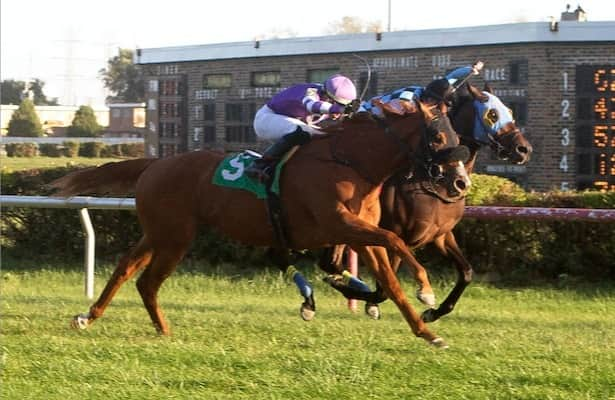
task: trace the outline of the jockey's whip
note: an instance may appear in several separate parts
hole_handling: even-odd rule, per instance
[[[482,69],[484,65],[485,64],[481,61],[477,61],[476,63],[472,65],[472,69],[473,69],[472,73],[468,75],[458,84],[454,85],[453,90],[452,88],[451,94],[455,93],[461,86],[469,80],[471,76],[476,75],[478,75]]]
[[[365,95],[369,86],[371,79],[371,68],[369,62],[364,58],[356,54],[352,54],[352,55],[360,60],[366,65],[367,71],[367,77],[365,85],[363,89],[359,98],[359,101],[362,102]]]

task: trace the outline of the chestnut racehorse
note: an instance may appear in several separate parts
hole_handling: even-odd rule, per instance
[[[423,321],[428,322],[434,321],[451,312],[465,289],[472,279],[473,271],[471,265],[464,256],[455,239],[453,229],[464,215],[465,198],[451,199],[443,188],[431,184],[428,179],[415,175],[409,180],[402,172],[393,176],[385,183],[381,196],[382,215],[379,226],[397,233],[411,249],[415,249],[432,242],[442,254],[452,259],[457,271],[457,281],[451,292],[438,308],[428,308],[422,315]],[[454,128],[460,136],[460,141],[470,149],[470,158],[466,165],[466,169],[470,174],[473,169],[479,149],[489,145],[499,159],[507,159],[516,164],[523,164],[529,161],[532,150],[530,143],[516,125],[508,110],[497,97],[490,93],[488,87],[484,92],[469,84],[465,84],[455,95],[449,116]],[[337,276],[331,276],[327,280],[347,297],[366,301],[366,312],[375,319],[379,317],[378,303],[386,298],[380,289],[374,292],[353,289]],[[330,252],[325,252],[320,263],[322,268],[331,273],[343,270],[341,263],[344,246],[340,245]],[[398,269],[401,260],[396,256],[392,255],[391,263],[394,270]]]
[[[303,146],[286,163],[281,176],[281,199],[289,247],[296,249],[312,249],[346,243],[356,250],[381,284],[388,297],[394,301],[415,335],[438,347],[447,346],[442,339],[430,331],[409,303],[389,262],[387,248],[413,268],[420,287],[427,292],[432,292],[424,270],[397,235],[377,226],[380,215],[379,193],[383,182],[395,172],[433,159],[434,154],[457,148],[459,141],[447,117],[435,109],[421,105],[419,113],[401,118],[389,118],[384,125],[369,118],[348,119],[341,122],[341,130]],[[195,151],[161,159],[138,159],[112,163],[71,173],[51,183],[58,196],[70,196],[87,193],[120,195],[135,191],[138,218],[144,234],[138,242],[120,261],[98,299],[87,312],[74,317],[72,326],[84,329],[100,318],[121,285],[142,269],[136,285],[155,328],[162,334],[171,333],[158,302],[158,291],[164,281],[176,268],[192,241],[199,225],[209,226],[228,237],[243,243],[260,246],[280,246],[269,222],[265,202],[247,191],[233,189],[213,184],[212,176],[225,155],[208,151]]]

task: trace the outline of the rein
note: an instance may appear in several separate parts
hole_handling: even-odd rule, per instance
[[[422,161],[421,164],[425,165],[424,161],[431,162],[431,157],[427,160],[421,160],[418,153],[412,150],[407,142],[400,138],[400,136],[396,134],[394,129],[383,119],[375,119],[379,126],[384,130],[385,136],[394,142],[396,148],[401,149],[398,153],[400,156],[396,156],[396,159],[401,157],[402,154],[407,154],[408,160],[411,165],[413,161]],[[380,180],[375,180],[360,163],[354,162],[346,158],[340,157],[339,152],[336,151],[337,144],[340,139],[340,135],[336,135],[331,147],[331,153],[332,161],[350,168],[354,170],[365,180],[374,185],[378,185],[382,183]],[[428,149],[427,138],[427,129],[424,129],[422,133],[423,136],[421,141],[426,149]]]

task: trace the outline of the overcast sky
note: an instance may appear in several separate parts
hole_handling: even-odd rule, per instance
[[[102,83],[97,77],[98,70],[106,66],[106,60],[117,53],[117,47],[142,48],[241,41],[249,41],[255,38],[291,33],[295,36],[316,36],[326,34],[330,24],[346,16],[358,17],[366,22],[380,22],[385,31],[389,22],[389,3],[391,7],[391,30],[410,30],[538,21],[548,21],[551,16],[558,17],[566,7],[567,2],[554,0],[474,1],[449,0],[427,1],[401,0],[342,0],[323,2],[256,0],[195,1],[191,0],[149,1],[139,0],[2,0],[0,4],[1,54],[0,76],[2,80],[39,78],[47,82],[46,95],[81,104],[102,104],[104,97]],[[587,0],[580,3],[591,21],[607,20],[615,21],[615,0]],[[575,9],[579,3],[571,3],[571,9]]]

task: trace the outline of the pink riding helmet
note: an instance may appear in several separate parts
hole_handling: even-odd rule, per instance
[[[357,97],[357,91],[355,86],[352,81],[348,78],[339,74],[337,74],[330,77],[325,81],[324,86],[325,92],[335,101],[343,105],[347,105],[348,104]]]

